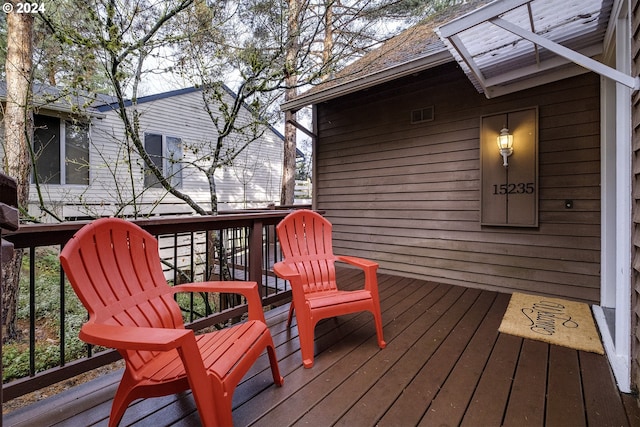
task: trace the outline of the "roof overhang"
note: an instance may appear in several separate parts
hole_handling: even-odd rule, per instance
[[[536,86],[591,71],[636,90],[640,89],[640,78],[628,75],[597,60],[604,52],[613,0],[498,0],[441,26],[437,32],[478,90],[490,98]]]
[[[392,80],[428,69],[433,68],[439,65],[453,61],[451,54],[446,50],[442,50],[436,53],[398,65],[393,66],[360,78],[356,78],[320,91],[310,91],[297,97],[290,101],[281,104],[281,111],[298,110],[307,106],[316,104],[358,91],[366,89]]]
[[[57,115],[66,115],[78,117],[93,118],[103,119],[107,116],[93,107],[92,104],[96,100],[87,94],[75,93],[67,93],[56,87],[34,83],[32,89],[32,94],[31,105],[36,113],[47,112]],[[0,81],[0,102],[5,103],[7,99],[6,81]]]
[[[634,90],[640,89],[640,78],[623,73],[601,62],[608,42],[612,36],[615,22],[611,22],[612,10],[619,5],[619,0],[497,0],[440,26],[436,31],[447,49],[443,47],[427,55],[398,64],[318,90],[311,90],[281,105],[281,111],[298,110],[309,105],[316,104],[454,61],[458,62],[478,91],[490,98],[561,80],[591,71],[620,83]]]

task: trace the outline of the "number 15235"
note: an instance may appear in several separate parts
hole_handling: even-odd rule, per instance
[[[535,193],[535,184],[531,182],[526,183],[524,182],[518,182],[520,183],[497,184],[493,184],[493,195],[519,194],[531,194]]]

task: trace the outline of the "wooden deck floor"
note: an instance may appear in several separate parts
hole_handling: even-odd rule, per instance
[[[285,384],[279,389],[272,384],[265,354],[239,386],[234,395],[234,422],[236,426],[442,426],[640,426],[640,414],[634,397],[618,393],[606,357],[497,333],[499,325],[508,303],[509,295],[470,289],[386,275],[379,275],[386,349],[378,350],[371,314],[365,313],[322,321],[316,328],[316,359],[313,369],[302,369],[296,328],[286,329],[287,305],[267,312],[267,320],[275,341]],[[115,373],[5,416],[4,426],[105,426],[119,374]],[[121,426],[199,426],[199,419],[190,393],[134,402],[125,413]],[[359,277],[354,270],[340,270],[344,282],[355,282]]]

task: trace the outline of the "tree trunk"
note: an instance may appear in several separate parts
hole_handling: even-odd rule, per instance
[[[31,80],[33,41],[33,14],[7,13],[7,45],[6,70],[7,99],[4,118],[5,140],[5,172],[17,180],[18,206],[27,210],[28,206],[29,187],[31,166],[29,145],[33,136],[33,117],[31,107]],[[14,258],[4,265],[2,304],[2,326],[4,330],[3,336],[8,339],[17,338],[16,316],[19,276],[22,255],[22,251],[15,251]]]
[[[334,27],[333,0],[325,0],[325,9],[324,24],[325,30],[323,43],[322,60],[322,66],[323,70],[322,80],[325,81],[331,76],[331,68],[330,64],[333,53],[334,40],[333,33]]]
[[[300,29],[299,21],[300,9],[299,0],[289,0],[288,33],[288,39],[285,62],[285,102],[294,98],[297,94],[297,65],[296,60],[298,55],[299,45],[299,33]],[[285,111],[285,125],[284,134],[285,138],[283,164],[283,170],[281,200],[281,205],[290,205],[294,203],[296,156],[296,127],[291,123],[297,119],[294,111]]]
[[[296,128],[291,124],[291,120],[295,120],[296,116],[294,112],[290,111],[285,111],[285,137],[283,159],[282,194],[281,192],[281,205],[291,205],[294,203],[295,181],[295,164],[297,143],[296,138]]]

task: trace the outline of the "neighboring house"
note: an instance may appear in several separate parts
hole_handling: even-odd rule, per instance
[[[639,47],[639,0],[506,0],[492,2],[470,1],[408,30],[338,73],[336,77],[283,104],[282,110],[298,110],[310,105],[314,108],[313,207],[325,212],[334,225],[336,252],[376,259],[383,271],[457,285],[507,292],[522,291],[591,302],[614,374],[622,391],[637,389],[640,382],[638,354],[640,332],[638,328],[640,280],[636,246],[640,245],[640,194],[635,187],[640,145]],[[506,146],[501,154],[496,143],[501,133],[513,135],[512,153]]]
[[[115,99],[106,96],[96,100],[80,97],[64,97],[54,100],[59,90],[40,88],[36,92],[34,150],[40,188],[46,207],[60,218],[72,219],[116,215],[190,214],[194,211],[184,202],[166,192],[151,174],[126,137]],[[151,158],[173,185],[207,210],[212,206],[208,177],[192,164],[208,165],[210,161],[206,159],[216,141],[217,132],[206,110],[201,89],[189,88],[139,98],[135,106],[126,102],[128,113],[136,111],[142,140]],[[259,130],[260,134],[231,164],[216,171],[218,210],[226,210],[263,207],[280,201],[283,149],[283,136],[269,125]],[[30,193],[30,213],[40,215],[37,189],[33,184]],[[229,137],[223,152],[246,143],[246,138],[237,134]],[[244,107],[237,122],[245,124],[250,120],[249,107]],[[235,95],[227,90],[228,101]]]

